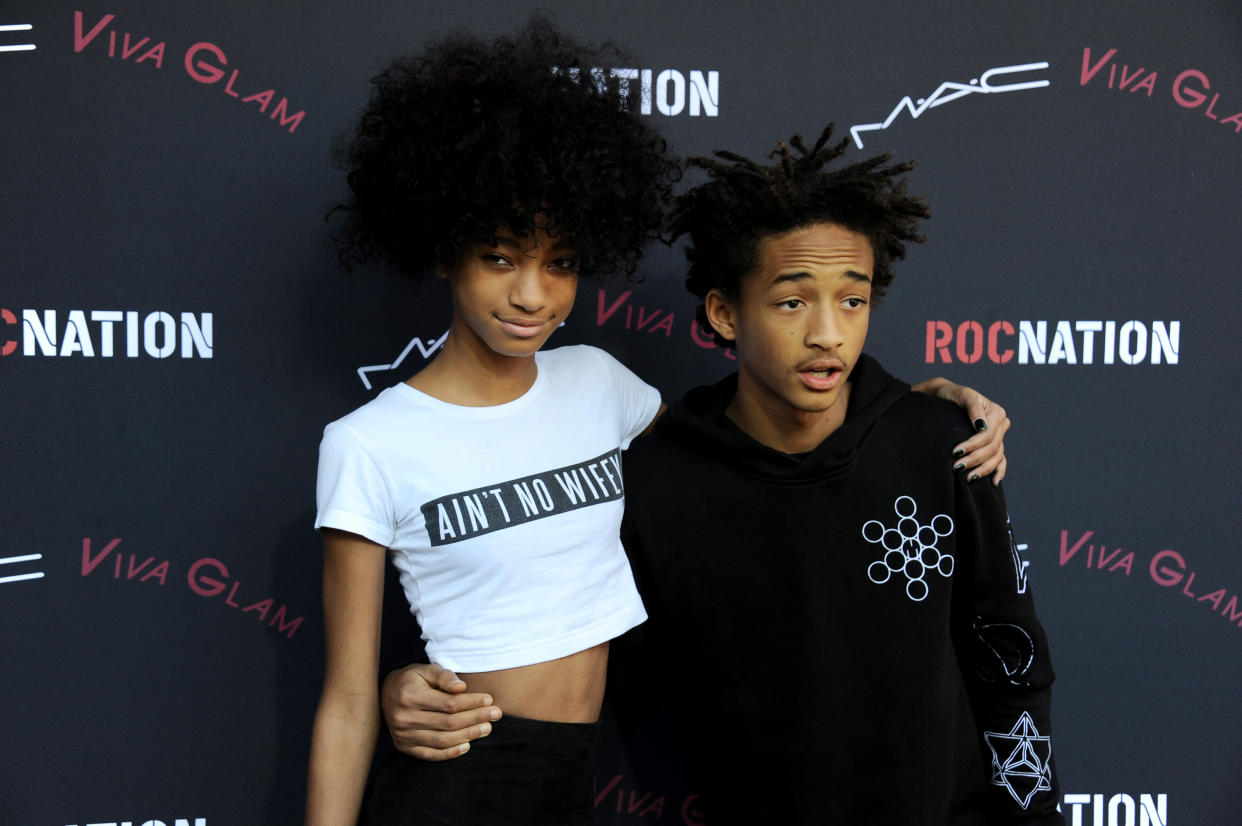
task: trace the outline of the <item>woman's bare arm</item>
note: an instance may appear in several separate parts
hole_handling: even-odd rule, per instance
[[[377,682],[385,555],[385,548],[356,535],[327,529],[323,533],[324,555],[323,588],[325,643],[325,679],[312,734],[305,826],[338,826],[357,822],[367,773],[380,726]]]

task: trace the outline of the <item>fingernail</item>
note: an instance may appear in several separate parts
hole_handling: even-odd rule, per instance
[[[987,423],[985,418],[979,417],[974,422],[975,429],[978,431],[985,431],[987,428]]]
[[[492,727],[490,723],[484,723],[480,725],[478,730],[479,732],[478,736],[483,737],[488,735],[492,732]]]
[[[483,699],[483,705],[488,706],[493,705],[494,702],[492,697],[489,695],[484,695],[482,699]]]
[[[959,458],[963,456],[965,452],[964,449],[959,447],[954,450],[952,454],[954,458]]]
[[[464,754],[471,748],[469,742],[461,744],[457,747],[457,754],[459,755]]]
[[[499,708],[494,708],[489,712],[489,716],[491,720],[498,720],[501,716],[501,712]]]
[[[979,478],[979,473],[972,473],[967,480],[969,482],[973,482]]]
[[[954,466],[953,470],[956,472],[964,470],[965,468],[964,463],[959,463]]]

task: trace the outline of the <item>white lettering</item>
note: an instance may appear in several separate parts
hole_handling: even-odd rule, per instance
[[[34,355],[36,344],[43,356],[55,356],[57,336],[56,331],[56,310],[43,310],[43,322],[39,321],[37,310],[23,310],[22,316],[23,322],[23,355]]]
[[[717,117],[719,110],[719,72],[714,70],[708,71],[705,78],[703,71],[694,70],[690,71],[690,116],[700,116],[700,108],[707,117]]]
[[[1047,321],[1037,321],[1033,327],[1031,321],[1019,321],[1019,364],[1026,364],[1030,362],[1033,354],[1035,364],[1044,364],[1046,360]]]
[[[103,311],[97,310],[91,312],[91,320],[100,323],[101,333],[101,344],[100,351],[101,357],[109,358],[114,356],[113,337],[113,323],[122,321],[124,316],[121,311]]]
[[[663,114],[669,116],[679,115],[685,107],[686,88],[685,78],[679,71],[672,69],[665,69],[659,75],[656,82],[657,96],[656,101],[659,111]],[[672,99],[669,98],[669,87],[671,83],[672,89]]]
[[[165,358],[172,354],[176,348],[176,322],[169,313],[158,311],[147,315],[144,321],[143,332],[143,340],[144,348],[147,354],[155,358]],[[157,343],[158,337],[157,327],[162,327],[162,344]]]
[[[213,313],[202,313],[197,319],[194,313],[181,312],[181,358],[192,358],[196,350],[200,358],[211,358],[213,347]]]

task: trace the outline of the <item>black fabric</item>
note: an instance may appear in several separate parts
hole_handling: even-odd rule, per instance
[[[660,657],[657,673],[677,673],[690,689],[676,713],[692,781],[702,790],[709,823],[894,824],[1060,823],[1056,775],[1041,774],[1048,761],[1050,659],[1011,536],[1003,494],[988,481],[969,483],[952,469],[952,447],[972,434],[966,419],[956,406],[915,393],[864,355],[852,373],[846,422],[809,454],[791,457],[753,441],[723,415],[736,387],[736,377],[688,393],[651,437],[634,446],[624,460],[629,500],[623,533],[651,619],[644,636]],[[1034,772],[1010,759],[1033,754]],[[1052,786],[1027,797],[1042,781]],[[1003,752],[994,768],[992,746]]]
[[[600,728],[598,723],[559,723],[506,716],[494,723],[491,735],[472,742],[470,752],[459,758],[433,764],[396,752],[381,766],[368,792],[359,826],[589,826],[593,821],[593,781]]]

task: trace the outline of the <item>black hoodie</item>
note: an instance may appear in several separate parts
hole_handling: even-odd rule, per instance
[[[639,440],[625,457],[627,505],[623,535],[651,618],[645,636],[659,657],[660,678],[678,683],[676,715],[691,779],[703,793],[708,824],[724,824],[1059,824],[1057,781],[1050,762],[1049,690],[1053,677],[1046,640],[1034,613],[1022,559],[1012,538],[1002,492],[987,480],[970,483],[952,469],[951,450],[972,433],[958,407],[915,392],[864,355],[852,372],[846,421],[813,451],[797,456],[780,453],[751,439],[724,415],[736,388],[736,376],[689,392],[648,439]]]

